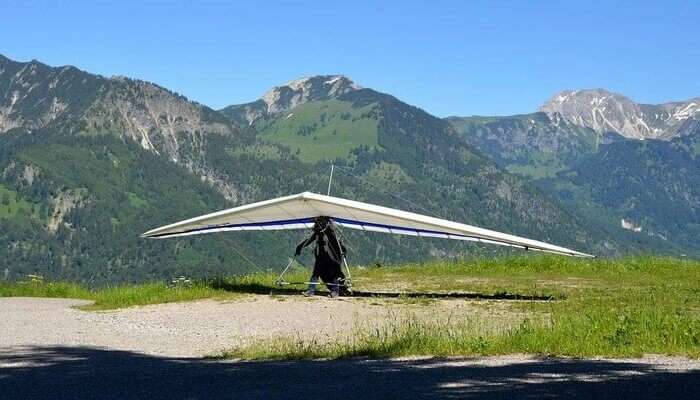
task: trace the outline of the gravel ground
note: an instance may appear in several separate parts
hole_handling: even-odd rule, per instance
[[[72,307],[91,304],[87,301],[67,299],[0,298],[0,349],[24,346],[98,346],[110,349],[140,352],[144,354],[177,357],[199,357],[212,354],[260,339],[282,336],[300,337],[306,340],[337,340],[350,333],[355,325],[371,326],[407,315],[416,315],[422,318],[479,318],[479,329],[490,330],[501,329],[522,320],[526,315],[521,311],[513,312],[501,302],[495,302],[487,308],[480,302],[457,300],[432,302],[427,305],[398,302],[393,300],[341,299],[332,300],[324,297],[278,296],[257,295],[229,301],[208,300],[145,306],[103,312],[83,311]]]
[[[279,336],[298,335],[307,338],[329,338],[351,328],[354,320],[370,320],[381,313],[381,309],[360,303],[319,297],[311,299],[297,297],[293,299],[264,296],[254,296],[248,299],[238,299],[230,302],[209,300],[155,305],[100,312],[86,312],[72,307],[91,303],[87,301],[66,299],[0,298],[0,348],[27,346],[65,345],[70,346],[97,346],[114,349],[140,352],[146,354],[180,357],[199,357],[257,339]]]
[[[0,399],[58,399],[91,398],[107,399],[242,398],[286,399],[335,397],[371,399],[409,398],[627,398],[642,399],[665,398],[696,398],[700,390],[700,360],[650,356],[639,359],[576,359],[536,358],[520,355],[458,359],[415,358],[386,360],[357,359],[333,361],[261,362],[210,361],[196,357],[257,338],[293,334],[305,337],[330,337],[351,327],[354,320],[379,321],[386,316],[386,308],[367,301],[291,298],[255,296],[231,302],[203,301],[138,307],[108,312],[85,312],[70,307],[89,304],[83,301],[60,299],[0,298]],[[461,315],[483,312],[486,308],[462,301],[432,304],[423,311],[445,306],[450,313]],[[394,305],[393,309],[412,309],[410,305]]]

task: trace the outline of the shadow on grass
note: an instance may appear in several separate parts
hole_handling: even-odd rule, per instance
[[[372,291],[362,291],[354,290],[351,297],[368,298],[417,298],[440,299],[461,299],[494,300],[537,301],[563,300],[564,296],[541,295],[521,294],[504,292],[490,293],[466,292],[450,292],[446,293],[432,292],[394,292]],[[300,295],[302,289],[298,288],[282,287],[257,283],[233,283],[221,280],[211,282],[210,286],[215,289],[238,293],[280,295]],[[319,291],[320,296],[328,293],[327,292]]]
[[[516,294],[504,292],[500,292],[491,294],[487,293],[465,292],[438,293],[432,292],[376,292],[354,291],[352,297],[405,298],[422,298],[445,299],[468,299],[491,300],[509,300],[532,301],[541,301],[560,300],[563,298],[547,295],[534,295]]]
[[[700,391],[700,370],[673,371],[647,363],[569,359],[540,359],[525,361],[498,361],[490,364],[473,360],[450,360],[430,359],[408,360],[374,360],[356,359],[329,361],[266,361],[244,362],[158,357],[126,351],[115,351],[90,347],[30,347],[17,349],[0,349],[0,397],[6,400],[21,399],[71,399],[82,398],[119,399],[195,399],[218,398],[265,399],[328,399],[331,392],[334,397],[365,400],[403,398],[442,399],[466,398],[501,399],[523,398],[624,399],[689,398]]]

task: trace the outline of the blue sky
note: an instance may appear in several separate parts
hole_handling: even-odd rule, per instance
[[[305,75],[343,73],[361,85],[386,92],[437,115],[501,115],[530,112],[558,90],[604,87],[627,95],[637,101],[651,103],[700,97],[700,2],[590,1],[570,2],[478,1],[364,1],[198,2],[130,1],[108,2],[6,0],[0,3],[0,54],[22,61],[34,59],[53,65],[71,64],[85,70],[107,76],[123,75],[152,81],[215,108],[255,100],[271,87]]]

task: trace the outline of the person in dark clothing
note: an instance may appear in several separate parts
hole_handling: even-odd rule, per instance
[[[312,236],[300,243],[296,249],[295,256],[299,256],[303,248],[313,243],[316,244],[314,251],[315,261],[308,289],[304,294],[308,296],[314,295],[319,278],[325,283],[331,293],[331,297],[338,297],[340,293],[348,291],[345,281],[345,276],[342,271],[341,266],[346,249],[337,237],[333,229],[331,220],[326,217],[317,217],[314,222],[313,232]]]

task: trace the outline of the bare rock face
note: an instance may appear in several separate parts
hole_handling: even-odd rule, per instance
[[[261,99],[265,103],[268,113],[277,113],[285,111],[307,102],[337,97],[350,91],[359,89],[360,87],[346,77],[339,75],[327,75],[304,78],[291,81],[284,85],[276,87],[266,93]]]
[[[201,134],[234,134],[235,130],[227,121],[217,118],[213,111],[162,88],[152,83],[124,78],[112,78],[104,91],[88,108],[82,116],[85,131],[89,133],[100,133],[109,132],[134,139],[145,149],[167,155],[174,161],[179,161],[179,150],[183,141],[187,141],[187,148],[197,148],[197,143],[201,141]]]
[[[569,122],[574,124],[592,129],[600,134],[614,132],[631,139],[663,139],[668,140],[682,135],[684,130],[680,129],[687,120],[700,118],[700,97],[683,102],[675,102],[656,105],[639,104],[622,95],[610,92],[603,89],[591,89],[593,90],[561,91],[540,107],[540,111],[547,113],[552,118],[559,116]]]
[[[362,88],[344,75],[321,75],[293,80],[283,85],[275,87],[263,95],[261,99],[254,102],[226,107],[221,111],[231,119],[242,124],[252,125],[258,119],[292,109],[297,106],[308,102],[332,99],[352,91]]]
[[[67,224],[64,220],[67,215],[75,208],[82,207],[86,205],[88,201],[87,190],[83,189],[70,189],[60,192],[54,197],[51,200],[53,211],[48,220],[46,228],[50,233],[55,233],[62,224]]]
[[[15,128],[30,130],[41,128],[59,119],[73,117],[80,113],[84,106],[94,100],[97,95],[99,88],[105,79],[96,75],[89,74],[69,66],[53,68],[36,61],[24,63],[16,62],[0,56],[0,134]]]
[[[25,63],[13,61],[0,56],[0,134],[17,127],[29,131],[49,127],[56,130],[70,131],[77,134],[110,134],[133,139],[145,149],[164,155],[177,162],[183,145],[190,151],[197,150],[203,135],[212,134],[230,135],[237,133],[237,129],[225,118],[212,110],[152,83],[120,77],[108,78],[88,73],[71,66],[53,67],[34,61]]]

